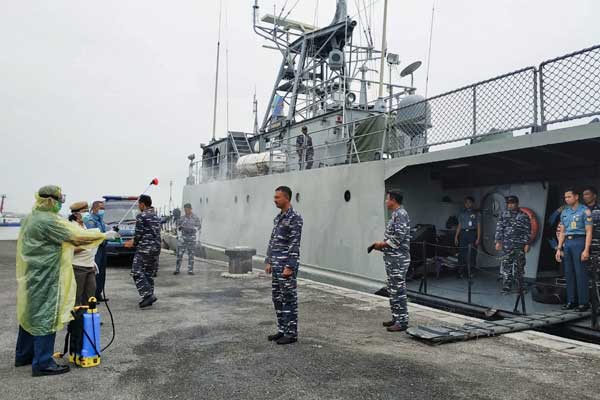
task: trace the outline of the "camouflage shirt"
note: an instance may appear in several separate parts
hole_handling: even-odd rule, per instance
[[[134,243],[138,251],[142,253],[151,254],[155,255],[160,253],[161,245],[161,237],[160,233],[161,225],[161,220],[155,213],[154,208],[151,207],[138,214],[136,217],[136,221],[134,239]]]
[[[296,141],[297,151],[298,153],[302,153],[305,149],[307,155],[314,155],[314,151],[312,139],[309,135],[307,135],[302,134],[297,137]]]
[[[384,241],[389,245],[383,249],[383,251],[385,256],[399,257],[406,257],[410,258],[410,220],[407,212],[404,208],[400,207],[393,212],[391,217],[387,224],[384,236]]]
[[[268,247],[265,263],[270,264],[274,267],[289,267],[297,270],[299,265],[300,247],[303,220],[301,216],[290,207],[286,212],[279,213],[274,220],[274,225]]]
[[[600,255],[600,207],[597,203],[594,206],[588,207],[590,209],[593,223],[593,228],[591,249],[591,253],[593,253],[596,255]]]
[[[529,244],[531,237],[531,222],[529,216],[520,210],[515,210],[513,211],[507,210],[502,212],[496,228],[495,239],[497,242],[501,242],[504,250],[510,250],[514,248],[524,248],[525,245]]]
[[[196,227],[199,231],[201,227],[201,222],[199,218],[195,214],[191,214],[190,216],[183,215],[177,223],[177,228],[181,231],[183,239],[187,241],[196,241]]]

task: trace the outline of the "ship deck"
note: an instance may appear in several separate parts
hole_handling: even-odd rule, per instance
[[[32,379],[28,367],[15,369],[12,365],[16,333],[14,264],[15,242],[0,240],[0,388],[3,398],[63,398],[76,389],[78,397],[130,399],[204,398],[268,399],[281,398],[308,399],[396,399],[402,394],[413,399],[511,399],[563,399],[566,393],[581,399],[595,399],[600,388],[596,373],[600,368],[600,347],[530,331],[493,338],[434,347],[416,341],[405,334],[389,334],[379,324],[389,317],[387,299],[304,280],[300,280],[300,342],[283,348],[267,341],[266,336],[274,331],[274,318],[270,297],[270,279],[260,274],[244,279],[227,279],[220,276],[226,269],[223,263],[196,260],[196,276],[171,275],[175,258],[167,252],[162,254],[156,292],[159,299],[152,309],[141,311],[137,308],[137,295],[127,268],[109,268],[106,289],[115,318],[117,336],[114,344],[103,355],[101,366],[90,369],[79,369],[58,377]],[[411,324],[462,324],[467,318],[417,305],[410,304]],[[104,321],[102,336],[104,344],[110,337],[108,315],[103,304],[100,311]],[[64,335],[61,331],[57,336],[56,348],[60,348]]]

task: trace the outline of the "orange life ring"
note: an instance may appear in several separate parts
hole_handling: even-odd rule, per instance
[[[534,211],[529,208],[521,207],[520,210],[526,214],[529,218],[531,223],[530,244],[534,243],[538,235],[539,231],[539,224],[538,220]]]

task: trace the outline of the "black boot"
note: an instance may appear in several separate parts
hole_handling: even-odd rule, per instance
[[[577,306],[576,304],[572,303],[567,303],[561,307],[561,309],[566,310],[571,310],[576,308]]]
[[[286,336],[284,335],[279,339],[275,342],[279,345],[284,345],[291,344],[297,342],[297,338],[296,337]]]
[[[390,327],[394,325],[395,324],[394,320],[390,320],[392,321],[386,321],[381,324],[385,327]]]
[[[282,338],[285,335],[282,333],[278,332],[278,333],[271,335],[268,336],[268,340],[271,341],[276,341]]]
[[[151,306],[152,306],[153,303],[157,301],[157,300],[156,296],[152,295],[150,295],[146,297],[139,303],[139,307],[141,308],[145,308]]]

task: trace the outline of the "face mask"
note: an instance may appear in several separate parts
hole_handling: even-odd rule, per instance
[[[89,219],[89,212],[83,212],[81,213],[81,217],[84,221],[88,219]]]
[[[103,217],[105,214],[105,210],[98,210],[97,214],[99,217]]]
[[[57,213],[61,210],[62,206],[62,203],[57,201],[54,207],[54,210],[53,211]]]

